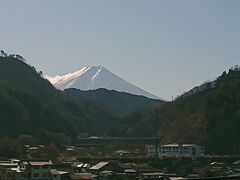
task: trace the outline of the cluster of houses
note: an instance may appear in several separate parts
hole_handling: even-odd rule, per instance
[[[0,179],[9,180],[101,180],[120,179],[124,180],[143,179],[158,179],[160,178],[165,179],[169,179],[176,178],[177,174],[166,174],[162,172],[155,169],[151,169],[145,165],[137,165],[134,163],[121,163],[117,161],[107,161],[96,162],[95,164],[76,162],[66,162],[58,165],[54,165],[51,161],[23,161],[12,159],[8,161],[0,161],[0,170],[5,169],[3,174],[0,177]]]
[[[5,168],[5,172],[2,176],[2,179],[11,180],[61,180],[65,180],[69,179],[69,173],[66,171],[60,171],[53,168],[53,163],[50,161],[23,161],[12,159],[9,161],[2,161],[0,162],[0,166],[2,169]]]
[[[70,165],[67,167],[59,167],[55,165],[50,161],[32,161],[12,159],[8,161],[0,161],[0,169],[4,169],[4,175],[2,175],[3,179],[24,180],[55,180],[78,179],[112,179],[113,177],[119,179],[146,179],[160,177],[166,177],[170,176],[161,172],[152,170],[149,171],[139,170],[131,166],[111,162],[105,162],[85,163],[67,163]],[[146,157],[165,156],[172,156],[199,157],[205,155],[205,150],[203,146],[192,144],[169,144],[156,147],[155,145],[146,145]],[[129,152],[121,150],[116,153],[123,154],[129,154]],[[175,175],[171,175],[172,179]]]
[[[50,161],[31,161],[11,159],[8,161],[0,161],[0,179],[7,180],[131,180],[135,179],[140,180],[152,180],[156,179],[169,180],[190,180],[221,179],[240,179],[240,160],[234,162],[230,164],[227,164],[223,162],[214,161],[209,164],[193,171],[189,171],[187,175],[183,177],[173,173],[174,174],[167,173],[167,171],[156,169],[152,167],[146,163],[125,163],[118,161],[114,160],[108,161],[97,161],[85,163],[76,161],[70,162],[62,162],[58,164],[54,164]],[[203,171],[203,172],[207,170],[211,174],[215,177],[208,178],[204,177],[199,174],[199,170]]]
[[[168,144],[155,147],[157,146],[155,145],[147,145],[146,148],[146,153],[148,157],[159,156],[186,156],[190,157],[194,156],[196,157],[200,157],[205,155],[205,148],[202,146],[194,144]]]
[[[89,180],[87,179],[96,180],[121,179],[125,180],[138,179],[166,179],[171,180],[182,179],[182,177],[178,177],[177,174],[168,174],[164,171],[159,170],[152,167],[146,163],[140,163],[136,164],[132,162],[130,163],[122,163],[118,160],[104,161],[93,161],[85,163],[76,161],[70,162],[68,161],[55,164],[51,161],[19,160],[15,159],[11,159],[8,161],[0,161],[0,179],[9,180],[78,180]],[[200,157],[205,156],[205,151],[204,147],[199,145],[193,144],[168,144],[164,145],[160,145],[156,147],[155,145],[146,145],[146,157],[157,157],[161,156],[176,157]],[[214,172],[227,172],[227,173],[221,175],[229,175],[228,169],[225,168],[224,165],[218,162],[214,162],[209,165],[208,169]],[[120,150],[115,153],[124,154],[129,154],[129,151]],[[239,160],[234,165],[234,172],[236,171],[236,167],[240,167]],[[73,148],[71,149],[67,148],[71,152]]]

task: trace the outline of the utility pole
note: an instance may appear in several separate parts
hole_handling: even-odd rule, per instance
[[[156,130],[155,128],[156,133],[155,131],[156,134],[154,135],[156,135],[155,140],[155,149],[156,147],[155,151],[156,155],[156,159],[158,159],[158,111],[156,107],[155,112],[156,117],[155,122],[155,126]]]

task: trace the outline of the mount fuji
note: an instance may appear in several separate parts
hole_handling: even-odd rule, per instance
[[[45,78],[49,80],[56,88],[62,90],[70,88],[74,88],[82,90],[92,90],[100,88],[104,88],[110,90],[115,90],[121,92],[126,92],[132,94],[145,96],[149,98],[156,99],[161,99],[161,98],[150,93],[130,83],[114,74],[105,68],[101,66],[87,66],[83,68],[74,72],[61,76],[57,76],[53,77],[46,75]]]

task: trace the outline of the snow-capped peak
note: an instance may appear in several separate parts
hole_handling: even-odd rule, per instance
[[[45,76],[45,78],[49,80],[55,87],[62,90],[64,89],[71,88],[75,88],[83,90],[91,90],[101,88],[105,88],[111,90],[115,90],[121,92],[125,92],[138,95],[142,95],[151,98],[156,99],[160,99],[160,98],[144,90],[133,85],[121,78],[112,73],[102,66],[87,66],[83,68],[74,72],[61,76],[57,76],[53,77],[49,76]]]
[[[68,80],[76,78],[80,76],[86,72],[90,67],[88,66],[86,67],[85,67],[79,70],[72,73],[68,73],[68,74],[61,76],[57,76],[53,77],[46,75],[45,77],[54,85],[56,85],[66,80]]]

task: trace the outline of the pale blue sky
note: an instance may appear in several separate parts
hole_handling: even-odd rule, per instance
[[[10,53],[17,53],[25,57],[30,64],[49,75],[61,75],[88,65],[101,65],[132,83],[161,97],[168,99],[190,89],[194,86],[220,75],[223,71],[240,62],[240,1],[236,0],[121,0],[14,0],[0,0],[0,48]]]

